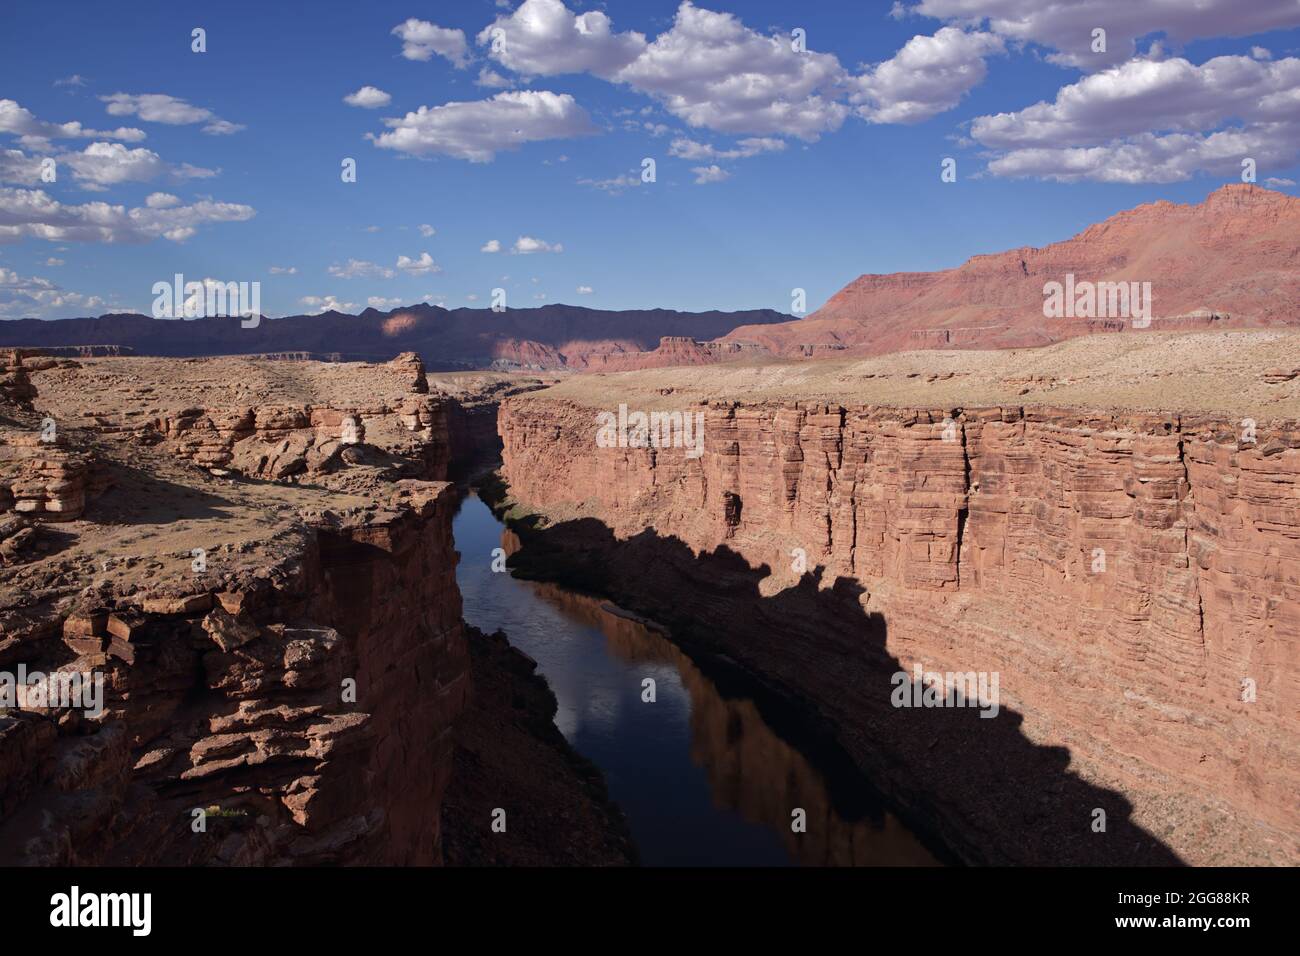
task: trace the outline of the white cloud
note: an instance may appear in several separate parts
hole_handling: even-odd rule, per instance
[[[1263,62],[1241,56],[1221,56],[1197,66],[1181,58],[1159,61],[1137,59],[1059,89],[1054,103],[1041,102],[1017,112],[978,117],[971,123],[971,136],[983,145],[995,147],[1048,146],[1086,142],[1156,130],[1205,130],[1233,117],[1250,123],[1295,120],[1300,114],[1300,58]]]
[[[592,287],[584,285],[579,285],[576,290],[577,294],[582,295],[588,295],[593,294],[594,291]]]
[[[987,17],[989,30],[1012,40],[1030,41],[1056,51],[1047,58],[1053,62],[1086,70],[1102,69],[1131,58],[1137,51],[1137,39],[1154,33],[1161,33],[1179,46],[1199,38],[1245,36],[1281,28],[1300,26],[1300,5],[1293,0],[1252,0],[1248,4],[1235,0],[1081,0],[924,0],[910,10],[943,20],[980,23]],[[1092,53],[1092,29],[1100,27],[1106,30],[1107,50],[1103,53]]]
[[[639,33],[613,34],[609,17],[598,10],[575,15],[559,0],[526,0],[511,15],[499,17],[477,35],[477,43],[488,48],[490,56],[512,71],[527,76],[546,76],[569,73],[588,72],[607,79],[638,57],[646,48],[645,36]]]
[[[1219,56],[1198,66],[1180,58],[1161,61],[1138,59],[1084,78],[1061,89],[1053,103],[1040,102],[1021,111],[978,117],[971,124],[972,139],[999,152],[987,167],[996,175],[1041,177],[1069,181],[1088,179],[1118,182],[1169,182],[1185,180],[1199,172],[1219,174],[1239,172],[1241,157],[1251,156],[1261,168],[1290,166],[1300,155],[1300,59],[1261,61],[1242,56]]]
[[[529,90],[499,93],[487,100],[468,102],[452,102],[436,107],[422,107],[400,119],[385,119],[391,130],[372,138],[376,146],[418,156],[443,154],[475,162],[490,162],[498,151],[518,148],[523,143],[585,135],[595,132],[588,116],[571,95]]]
[[[42,166],[42,158],[25,154],[22,150],[14,149],[0,150],[0,182],[16,183],[26,185],[37,185],[41,182]]]
[[[477,78],[474,85],[487,88],[500,89],[510,88],[514,85],[511,80],[485,66],[481,68]]]
[[[467,45],[465,34],[461,30],[444,28],[427,21],[410,18],[392,29],[391,33],[403,40],[402,56],[410,60],[428,61],[436,54],[445,58],[459,68],[468,66]]]
[[[98,98],[105,103],[107,112],[115,116],[135,115],[147,122],[155,122],[167,125],[186,125],[204,122],[203,132],[213,135],[224,135],[240,131],[246,127],[219,118],[211,110],[191,104],[184,99],[165,94],[130,94],[120,92]]]
[[[511,250],[512,254],[519,254],[524,255],[542,253],[563,253],[563,244],[553,244],[528,236],[519,236]]]
[[[493,239],[486,242],[480,249],[481,252],[486,253],[498,253],[501,249],[500,241],[496,239]]]
[[[148,206],[131,208],[99,202],[76,205],[60,203],[41,189],[0,188],[0,242],[13,241],[26,237],[57,241],[79,241],[117,243],[145,242],[158,238],[181,241],[194,235],[199,226],[216,222],[247,221],[257,213],[251,206],[205,199],[191,204],[161,208]]]
[[[1296,181],[1292,179],[1283,177],[1269,177],[1265,179],[1265,185],[1274,188],[1292,187],[1296,185]]]
[[[53,81],[53,86],[58,87],[80,87],[86,84],[85,78],[78,74],[73,75]]]
[[[421,253],[418,258],[413,259],[404,255],[399,255],[396,264],[397,269],[413,276],[442,273],[442,269],[433,259],[427,251]]]
[[[346,104],[367,109],[377,108],[386,106],[390,103],[392,98],[390,94],[373,86],[365,85],[354,92],[345,96],[343,100]]]
[[[0,317],[12,318],[27,317],[55,317],[57,312],[66,312],[71,309],[84,310],[103,308],[104,302],[101,298],[63,290],[48,279],[32,276],[21,276],[15,271],[0,267]],[[62,260],[49,260],[61,265]]]
[[[137,142],[146,138],[143,131],[133,127],[120,127],[112,131],[95,130],[83,127],[80,122],[52,123],[43,121],[11,99],[0,99],[0,133],[8,133],[19,136],[24,145],[34,149],[47,147],[50,139],[67,138],[115,139],[127,142]]]
[[[297,274],[297,268],[292,266],[288,267],[276,266],[272,265],[268,271],[270,275],[293,275]]]
[[[1272,52],[1266,48],[1259,46],[1252,46],[1250,52],[1251,57],[1258,60],[1268,60],[1272,58]]]
[[[380,310],[389,309],[402,305],[402,299],[397,297],[390,297],[372,296],[367,298],[367,305],[372,308]]]
[[[203,127],[202,132],[211,135],[229,135],[243,130],[247,127],[242,124],[238,124],[217,118],[212,121]]]
[[[916,124],[955,107],[968,91],[983,81],[987,73],[985,57],[1006,51],[1002,39],[989,33],[969,32],[953,27],[944,27],[931,36],[915,36],[893,57],[849,81],[853,91],[850,98],[860,116],[872,123]]]
[[[331,264],[326,271],[331,277],[348,279],[357,278],[378,278],[389,279],[394,278],[396,274],[393,270],[368,261],[355,259],[349,259],[345,265]]]
[[[45,263],[47,267],[56,267],[66,265],[66,260],[54,257],[48,257]]]
[[[58,156],[58,162],[70,168],[75,179],[86,189],[101,190],[108,186],[128,182],[146,182],[164,175],[176,180],[213,177],[216,171],[187,164],[173,167],[165,163],[157,153],[142,147],[130,149],[120,143],[97,142],[89,145],[80,153],[69,153]]]
[[[705,184],[721,182],[729,178],[731,174],[715,164],[707,166],[692,167],[692,172],[696,174],[695,184]]]
[[[626,174],[621,174],[614,177],[602,179],[582,178],[577,180],[577,184],[587,186],[616,195],[621,193],[627,189],[642,186],[642,181],[638,175]]]
[[[351,312],[357,308],[356,303],[340,301],[333,295],[324,296],[307,296],[300,299],[301,304],[312,308],[316,314],[331,311],[346,313]]]
[[[677,11],[672,28],[655,39],[640,56],[612,77],[660,100],[667,110],[693,127],[706,127],[720,132],[787,135],[813,141],[823,133],[839,129],[849,108],[833,99],[844,72],[834,55],[814,52],[794,53],[787,36],[764,36],[748,28],[732,14],[706,11],[684,1]]]
[[[686,138],[679,137],[673,140],[669,148],[669,155],[689,160],[732,160],[751,157],[766,152],[783,151],[787,147],[784,141],[773,138],[749,138],[740,140],[733,149],[719,150],[711,145],[702,143]]]
[[[433,237],[436,233],[436,229],[429,224],[420,224],[418,228],[421,235],[426,238]]]
[[[169,208],[179,205],[181,201],[178,197],[172,194],[161,192],[154,192],[147,196],[145,202],[147,207],[152,208]]]

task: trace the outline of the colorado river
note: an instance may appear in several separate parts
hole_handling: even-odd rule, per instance
[[[453,525],[460,558],[457,574],[467,623],[487,632],[503,629],[511,643],[535,659],[558,699],[557,725],[573,747],[603,771],[611,797],[624,810],[643,863],[650,865],[934,865],[934,858],[896,818],[882,811],[862,819],[843,819],[822,776],[799,751],[772,732],[751,700],[724,698],[683,652],[660,633],[615,612],[604,602],[553,585],[520,580],[493,569],[494,549],[514,552],[519,542],[475,494],[465,497]],[[804,810],[807,832],[792,831],[793,811]],[[654,680],[655,701],[643,701],[645,679]]]

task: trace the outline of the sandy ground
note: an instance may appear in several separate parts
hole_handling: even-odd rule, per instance
[[[1233,332],[1095,335],[1044,348],[994,351],[914,351],[867,359],[756,361],[574,376],[535,395],[611,409],[626,401],[632,408],[670,409],[714,399],[748,401],[823,401],[845,405],[868,404],[952,408],[994,405],[1038,405],[1252,416],[1260,420],[1300,418],[1300,376],[1280,384],[1266,384],[1262,373],[1270,369],[1300,370],[1300,331],[1253,330]]]

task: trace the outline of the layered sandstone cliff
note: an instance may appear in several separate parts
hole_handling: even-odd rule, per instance
[[[789,323],[739,327],[723,340],[759,344],[782,356],[811,355],[827,349],[850,349],[859,354],[879,354],[917,348],[1014,348],[1040,346],[1093,333],[1171,331],[1296,325],[1300,300],[1300,199],[1254,185],[1229,183],[1197,204],[1180,205],[1163,200],[1120,212],[1070,238],[1041,248],[1028,247],[973,257],[957,268],[925,273],[866,274],[852,281],[809,316]],[[1134,323],[1132,313],[1104,315],[1098,311],[1089,318],[1045,318],[1043,307],[1047,282],[1065,283],[1067,274],[1082,282],[1150,283],[1150,323]]]
[[[441,859],[440,803],[453,769],[453,724],[464,707],[470,679],[450,528],[456,492],[445,480],[449,440],[443,399],[430,395],[419,358],[407,355],[383,367],[288,366],[224,360],[167,368],[132,358],[49,364],[31,376],[31,395],[8,403],[9,424],[0,438],[1,528],[23,522],[0,548],[0,671],[9,682],[26,676],[23,697],[0,713],[0,853],[6,863],[53,864],[138,863],[435,863]],[[50,673],[103,680],[102,698],[72,702],[32,696]]]
[[[1243,423],[1228,415],[1145,413],[1013,404],[964,408],[735,400],[672,407],[705,414],[704,452],[693,458],[681,448],[598,447],[594,411],[652,390],[615,375],[596,391],[559,390],[508,399],[500,412],[505,478],[517,510],[546,516],[533,541],[535,573],[563,574],[664,619],[694,651],[724,657],[792,702],[914,815],[968,860],[1000,862],[1300,862],[1300,818],[1293,795],[1300,784],[1300,426],[1292,419]],[[890,677],[919,663],[928,671],[1000,673],[1002,713],[989,721],[966,711],[917,711],[892,707]],[[1106,833],[1089,827],[1098,808],[1110,815]],[[673,388],[656,388],[658,407],[673,405]]]

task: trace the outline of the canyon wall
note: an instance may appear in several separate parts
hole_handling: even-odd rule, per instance
[[[522,395],[501,404],[504,476],[517,512],[541,512],[532,571],[569,561],[588,585],[657,616],[699,651],[722,656],[797,703],[905,808],[930,821],[956,853],[977,862],[1300,862],[1300,824],[1294,796],[1300,784],[1300,429],[1295,422],[1262,423],[1245,435],[1241,423],[1207,418],[1012,407],[947,410],[717,402],[705,407],[705,452],[693,459],[681,448],[598,448],[594,409],[569,401]],[[992,720],[890,706],[891,674],[918,663],[928,671],[999,673],[1002,713]],[[1091,826],[1099,807],[1111,815],[1107,832]]]
[[[96,718],[39,701],[0,716],[1,853],[4,863],[47,864],[341,863],[428,864],[440,860],[439,804],[451,771],[451,725],[463,707],[469,680],[449,523],[455,494],[447,483],[409,482],[394,493],[393,510],[351,527],[301,529],[280,559],[236,575],[197,574],[191,587],[170,586],[84,604],[8,631],[0,665],[32,671],[104,674],[104,713]],[[193,829],[196,808],[207,814],[201,833]]]
[[[228,360],[177,368],[129,359],[56,361],[22,353],[5,358],[7,391],[0,446],[0,691],[23,695],[0,705],[0,864],[433,864],[442,860],[441,802],[453,770],[454,723],[466,707],[470,679],[451,525],[458,495],[446,480],[450,442],[445,399],[430,394],[419,357],[408,354],[382,367],[268,366]],[[96,675],[104,680],[99,709],[42,696],[39,689],[74,675]]]

